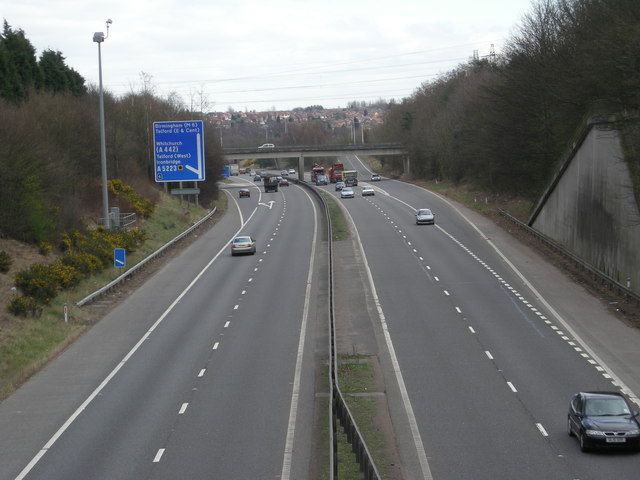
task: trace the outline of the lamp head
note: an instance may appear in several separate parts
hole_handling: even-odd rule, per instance
[[[93,42],[95,42],[100,43],[104,41],[105,37],[104,33],[102,32],[95,32],[93,36]]]

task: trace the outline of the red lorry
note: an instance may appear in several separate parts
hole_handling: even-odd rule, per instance
[[[324,175],[325,170],[323,169],[325,168],[318,164],[316,164],[312,167],[311,176],[311,182],[316,182],[319,175]]]
[[[336,163],[332,165],[332,166],[329,170],[329,178],[331,183],[334,183],[342,181],[342,173],[344,169],[344,165],[340,163]]]

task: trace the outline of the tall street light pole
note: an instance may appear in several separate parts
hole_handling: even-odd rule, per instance
[[[104,101],[102,76],[101,55],[101,43],[108,37],[109,29],[112,20],[109,18],[106,22],[107,35],[102,32],[95,32],[92,40],[98,44],[99,70],[99,96],[100,118],[101,166],[101,173],[102,193],[103,207],[104,225],[106,229],[110,229],[111,225],[109,214],[107,179],[106,145],[105,134]]]

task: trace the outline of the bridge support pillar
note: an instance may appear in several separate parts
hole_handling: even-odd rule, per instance
[[[304,181],[304,158],[303,154],[300,154],[298,161],[298,179],[302,181]]]
[[[407,155],[403,157],[403,164],[404,174],[407,176],[411,176],[410,160],[409,155]]]

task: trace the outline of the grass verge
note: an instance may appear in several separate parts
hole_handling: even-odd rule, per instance
[[[344,240],[350,237],[350,233],[348,225],[341,209],[335,198],[331,195],[323,191],[319,192],[326,201],[328,205],[332,228],[333,241],[339,241]]]
[[[339,357],[338,378],[339,386],[362,435],[382,479],[392,478],[386,468],[391,462],[386,453],[385,435],[379,430],[376,418],[383,407],[382,396],[378,391],[372,359],[363,355],[344,355]],[[339,478],[349,480],[359,480],[363,477],[350,446],[341,427],[338,438],[338,460]]]
[[[75,307],[75,303],[114,279],[122,273],[121,269],[111,268],[84,280],[73,289],[61,292],[43,311],[40,316],[31,318],[14,318],[1,326],[0,345],[0,401],[9,395],[44,365],[62,351],[90,327],[94,322],[84,309]],[[206,215],[208,210],[189,205],[170,195],[162,195],[153,217],[142,226],[147,233],[148,239],[137,251],[129,254],[126,261],[129,266],[133,266],[184,231],[191,225]],[[226,195],[221,195],[217,207],[220,211],[226,208]],[[64,322],[64,307],[66,303],[68,310],[68,323]]]

